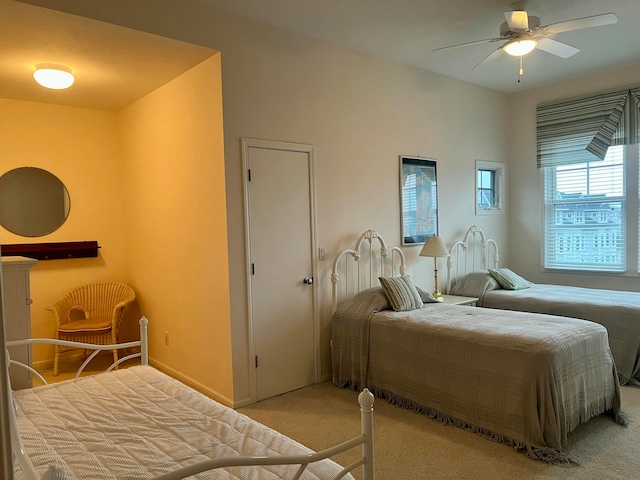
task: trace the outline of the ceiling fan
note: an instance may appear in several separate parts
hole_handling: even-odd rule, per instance
[[[536,48],[566,59],[578,53],[579,49],[565,43],[549,38],[556,34],[581,29],[618,23],[618,17],[613,13],[608,13],[575,19],[547,25],[541,26],[539,17],[529,16],[526,11],[527,1],[521,0],[511,4],[512,11],[504,12],[506,21],[501,24],[499,37],[486,39],[437,48],[433,50],[436,51],[457,48],[486,43],[503,42],[503,44],[477,64],[472,70],[484,63],[495,59],[503,52],[516,57],[522,57]]]

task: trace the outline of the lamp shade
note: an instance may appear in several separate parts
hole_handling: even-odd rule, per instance
[[[441,238],[437,235],[433,235],[428,238],[423,247],[419,255],[427,257],[447,257],[450,255],[449,252]]]

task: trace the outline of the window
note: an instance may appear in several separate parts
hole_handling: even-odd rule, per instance
[[[537,149],[537,166],[542,169],[544,177],[544,226],[543,267],[548,269],[608,272],[636,276],[640,273],[638,248],[640,203],[638,192],[639,177],[640,107],[640,85],[636,85],[538,104],[536,111]]]
[[[477,179],[478,185],[478,196],[477,203],[479,208],[486,209],[496,208],[497,203],[495,181],[495,170],[478,169],[477,173],[478,175]]]
[[[503,213],[504,209],[504,164],[499,162],[495,162],[476,160],[476,215],[486,215]]]
[[[545,216],[543,262],[544,268],[606,272],[617,272],[638,271],[638,173],[632,174],[631,169],[638,167],[638,145],[609,147],[604,160],[595,159],[589,162],[554,166],[544,168],[544,212]],[[629,192],[636,192],[630,199]]]

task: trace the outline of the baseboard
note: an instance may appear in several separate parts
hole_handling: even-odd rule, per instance
[[[247,398],[234,402],[233,406],[232,408],[236,409],[255,404],[256,402],[251,399],[252,398],[247,397]]]
[[[78,368],[85,358],[84,353],[82,349],[75,349],[73,350],[64,352],[60,354],[59,360],[60,364],[75,362],[79,362]],[[40,371],[53,370],[54,362],[53,357],[48,359],[42,360],[35,362],[31,365],[35,370]],[[125,355],[136,353],[140,351],[139,347],[123,349],[119,350],[121,359]],[[97,357],[101,358],[105,356],[112,358],[112,350],[100,352]],[[91,369],[91,365],[86,368]],[[89,355],[93,352],[90,350]]]
[[[240,400],[236,401],[233,406],[232,408],[236,409],[257,403],[250,398],[248,396],[247,398]],[[332,381],[332,374],[330,373],[328,374],[322,375],[319,382],[317,383],[322,383],[330,381]]]
[[[59,359],[60,364],[69,362],[80,361],[84,358],[84,353],[80,350],[76,350],[78,351],[60,353],[60,361]],[[39,371],[53,370],[54,364],[54,358],[33,362],[31,366],[36,370]]]
[[[208,397],[228,407],[234,408],[232,401],[224,396],[220,395],[219,393],[196,381],[191,378],[186,376],[162,363],[150,358],[149,360],[149,364],[166,374],[178,380]]]

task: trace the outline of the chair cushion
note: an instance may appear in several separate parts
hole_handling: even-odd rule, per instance
[[[112,327],[110,319],[82,319],[66,323],[60,326],[58,330],[65,333],[81,333],[92,332],[97,333],[110,331]]]

